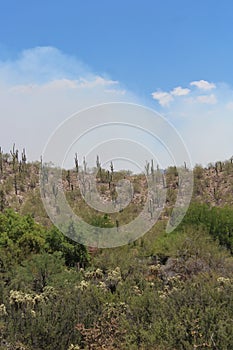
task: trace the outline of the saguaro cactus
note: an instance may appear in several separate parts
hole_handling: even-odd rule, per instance
[[[114,169],[112,160],[110,164],[110,169],[113,176]]]
[[[87,163],[85,157],[83,157],[83,169],[85,175],[87,171]]]
[[[69,189],[71,188],[71,179],[70,170],[67,171],[66,180],[67,180]]]
[[[98,170],[101,166],[100,159],[99,161],[99,157],[97,154],[96,165],[96,166]]]
[[[116,226],[118,232],[119,230],[119,220],[116,220]]]
[[[78,156],[76,152],[75,155],[75,159],[74,157],[75,162],[75,166],[77,174],[79,171],[79,165]]]
[[[56,202],[58,193],[58,188],[53,182],[53,186],[52,189],[55,200]]]
[[[96,165],[98,174],[101,180],[102,180],[102,173],[101,164],[99,158],[99,157],[97,154]]]
[[[222,172],[222,162],[220,160],[219,164],[220,168],[220,172]]]
[[[148,209],[149,214],[150,212],[151,218],[153,218],[153,214],[154,210],[153,200],[151,199],[149,200]]]
[[[2,174],[3,170],[3,153],[1,147],[0,148],[0,171]]]
[[[162,176],[163,188],[166,188],[166,181],[165,176],[163,173]]]
[[[154,182],[155,177],[154,174],[154,162],[152,158],[151,163],[151,174],[153,182]]]
[[[10,152],[10,153],[12,157],[12,162],[13,172],[17,171],[16,170],[16,164],[18,160],[18,150],[15,151],[15,144],[13,144],[13,147],[11,151]]]
[[[150,165],[148,161],[146,161],[145,169],[146,171],[146,176],[149,176],[149,171]]]
[[[18,193],[17,180],[16,174],[15,173],[14,179],[14,183],[15,195],[19,194]]]
[[[25,165],[27,159],[26,154],[25,148],[23,148],[22,155],[22,161]]]
[[[27,160],[25,148],[24,147],[21,155],[22,163],[22,170],[25,171],[26,169],[26,162]]]

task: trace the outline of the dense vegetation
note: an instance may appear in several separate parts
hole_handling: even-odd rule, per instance
[[[122,247],[111,249],[90,249],[70,240],[58,231],[49,221],[39,199],[38,182],[38,173],[39,163],[27,164],[25,157],[20,160],[14,149],[11,156],[1,154],[0,161],[1,186],[0,193],[0,349],[25,350],[128,349],[168,350],[190,349],[233,349],[233,256],[233,234],[232,178],[233,170],[231,161],[211,166],[205,169],[201,167],[195,167],[195,184],[193,201],[183,221],[175,231],[169,234],[165,234],[166,218],[171,208],[177,188],[177,176],[175,168],[167,169],[166,180],[169,188],[166,208],[161,220],[143,237]],[[80,200],[73,173],[65,171],[63,176],[69,202],[81,211],[85,219],[95,225],[115,224],[116,217],[102,216],[85,208],[84,203]],[[127,220],[130,215],[136,215],[141,206],[137,196],[131,205],[127,214],[122,213],[121,221]],[[105,172],[99,186],[103,194],[111,195],[109,181],[105,181]],[[142,189],[143,178],[139,176],[132,178],[138,193],[146,194]],[[120,174],[114,174],[114,178],[120,178]]]

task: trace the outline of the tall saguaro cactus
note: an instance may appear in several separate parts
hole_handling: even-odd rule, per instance
[[[15,144],[13,144],[13,147],[11,151],[10,152],[12,159],[12,163],[13,171],[15,174],[16,170],[16,165],[18,162],[18,150],[15,150]]]
[[[3,170],[3,153],[1,147],[0,148],[0,171],[2,174]]]
[[[154,169],[154,162],[152,158],[151,163],[151,172],[152,180],[154,183],[155,178]]]
[[[146,161],[145,169],[146,171],[146,175],[148,178],[149,174],[149,171],[150,165],[148,161]]]
[[[21,155],[22,163],[22,167],[24,171],[26,167],[26,162],[27,160],[25,148],[24,147]]]
[[[99,175],[101,182],[102,180],[102,172],[100,160],[99,161],[99,157],[97,154],[96,164],[97,170],[97,174]]]
[[[74,157],[75,162],[75,166],[77,174],[79,171],[79,165],[78,156],[76,152],[75,155],[75,159]]]
[[[87,172],[87,163],[85,157],[83,157],[83,169],[85,175]]]
[[[114,170],[113,164],[112,160],[110,164],[111,173],[113,174]]]
[[[15,173],[14,179],[14,183],[15,195],[19,194],[18,193],[17,179],[16,175]]]
[[[70,170],[68,170],[67,172],[66,179],[68,184],[69,190],[71,187],[71,179]]]

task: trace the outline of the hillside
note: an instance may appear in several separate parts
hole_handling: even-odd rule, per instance
[[[166,205],[158,222],[143,237],[118,248],[104,249],[91,249],[75,242],[63,235],[50,221],[41,201],[39,183],[40,162],[28,163],[25,151],[20,152],[14,147],[9,154],[0,153],[0,350],[76,350],[80,349],[155,350],[232,349],[233,345],[233,199],[233,167],[232,160],[217,163],[205,168],[197,165],[194,170],[194,188],[192,202],[182,223],[170,234],[165,232],[167,219],[174,205],[179,187],[179,181],[176,167],[171,167],[163,171],[147,165],[147,169],[167,189]],[[130,221],[140,213],[146,201],[147,191],[146,176],[125,171],[117,172],[113,169],[97,168],[97,189],[106,202],[117,199],[116,187],[119,180],[128,180],[135,186],[131,203],[119,213],[109,214],[99,213],[86,204],[80,193],[77,160],[75,156],[74,169],[63,170],[63,187],[70,206],[92,225],[102,227],[114,227],[117,221],[120,225]]]
[[[0,210],[8,206],[20,213],[25,214],[30,214],[39,222],[48,224],[47,216],[44,210],[41,200],[39,184],[39,178],[41,162],[28,163],[26,157],[25,149],[21,152],[14,147],[9,153],[3,153],[0,147]],[[214,206],[233,205],[233,159],[227,161],[211,164],[206,168],[198,165],[193,169],[194,183],[192,201],[196,201]],[[131,202],[123,215],[112,218],[125,224],[125,220],[130,220],[132,217],[137,216],[146,201],[147,195],[147,183],[146,176],[142,174],[135,175],[127,171],[117,172],[100,168],[97,173],[97,189],[105,201],[110,201],[117,197],[116,188],[118,182],[123,179],[129,180],[133,187],[133,194]],[[63,171],[63,188],[66,193],[67,198],[72,208],[82,214],[86,219],[86,213],[97,214],[89,208],[83,200],[80,191],[80,182],[76,166],[78,161],[77,154],[74,158],[74,168],[72,169]],[[145,173],[159,177],[167,191],[166,198],[166,207],[171,208],[175,203],[179,186],[179,179],[176,167],[170,167],[163,172],[153,169],[153,165],[145,161]],[[78,166],[80,172],[82,167]]]

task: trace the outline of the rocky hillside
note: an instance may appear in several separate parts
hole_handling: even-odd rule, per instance
[[[7,207],[11,207],[20,213],[25,214],[29,213],[39,222],[46,224],[50,224],[43,206],[40,195],[39,176],[42,163],[38,161],[31,163],[27,162],[27,158],[25,150],[21,152],[14,147],[9,153],[5,153],[0,149],[0,211]],[[227,161],[211,164],[206,168],[199,165],[195,167],[193,172],[194,176],[193,201],[203,202],[215,206],[233,205],[233,159]],[[112,202],[117,201],[117,186],[123,180],[128,180],[132,185],[133,190],[131,194],[131,200],[127,208],[111,216],[114,222],[117,220],[124,223],[137,216],[142,209],[146,201],[148,192],[147,180],[145,174],[138,174],[136,175],[126,171],[118,172],[114,171],[113,164],[110,169],[102,169],[97,156],[97,188],[99,193],[105,202]],[[88,206],[85,202],[80,190],[81,188],[83,193],[82,175],[80,175],[83,170],[79,165],[77,155],[74,156],[74,168],[70,170],[63,170],[63,187],[65,191],[67,199],[73,209],[76,210],[88,221],[90,216],[99,215],[98,212]],[[170,167],[164,171],[158,169],[154,170],[153,164],[146,163],[145,172],[150,177],[155,178],[161,188],[166,189],[166,207],[168,209],[173,206],[176,200],[179,187],[179,179],[177,170],[175,166]],[[88,192],[88,185],[84,190]],[[148,211],[153,210],[148,206]],[[166,216],[166,208],[163,214]],[[153,201],[159,200],[155,198]]]

